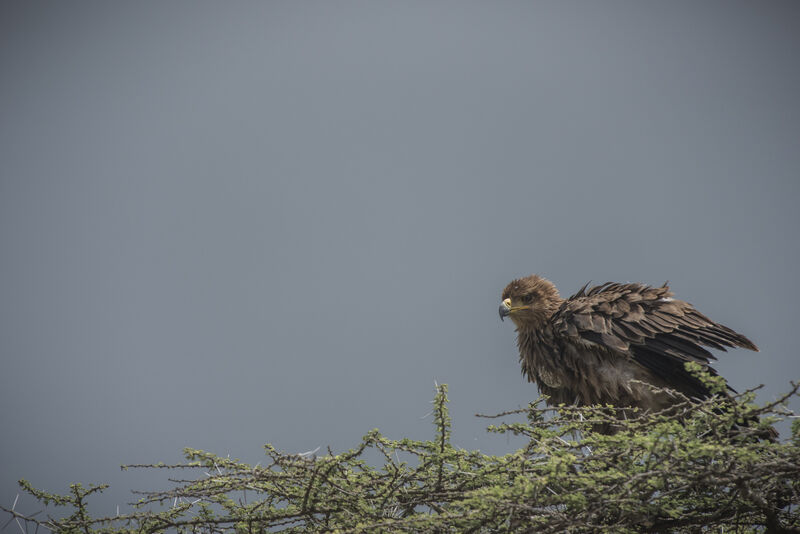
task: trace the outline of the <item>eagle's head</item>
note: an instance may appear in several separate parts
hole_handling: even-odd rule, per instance
[[[535,328],[545,321],[557,310],[561,303],[561,299],[558,292],[553,283],[546,279],[537,275],[533,275],[514,280],[508,284],[501,294],[502,301],[499,310],[501,320],[508,315],[519,328]]]

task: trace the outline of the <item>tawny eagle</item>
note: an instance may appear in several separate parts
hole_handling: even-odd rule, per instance
[[[708,398],[709,389],[683,366],[687,362],[698,362],[715,375],[709,361],[716,359],[705,347],[721,350],[732,347],[742,347],[758,352],[757,347],[746,337],[706,317],[688,303],[674,298],[668,286],[654,287],[637,283],[606,283],[587,290],[586,286],[569,298],[562,300],[553,283],[537,275],[513,280],[503,291],[500,318],[509,317],[515,323],[523,375],[536,383],[551,405],[563,403],[580,405],[607,404],[620,407],[630,406],[655,411],[667,408],[676,402],[675,397],[647,385],[676,390],[691,398]]]

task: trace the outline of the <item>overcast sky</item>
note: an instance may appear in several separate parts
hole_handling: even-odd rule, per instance
[[[449,383],[456,445],[498,453],[511,451],[515,443],[485,433],[474,413],[515,409],[538,395],[520,374],[513,324],[497,319],[500,291],[510,279],[535,272],[552,279],[566,297],[588,281],[670,282],[678,297],[754,340],[762,352],[734,351],[722,356],[716,368],[738,389],[765,383],[760,399],[769,400],[800,376],[797,352],[800,170],[800,5],[796,2],[424,2],[25,2],[0,3],[0,503],[10,507],[22,476],[47,490],[65,492],[70,482],[113,483],[96,507],[109,514],[151,482],[140,474],[119,472],[121,463],[178,461],[185,445],[258,462],[266,441],[287,452],[349,448],[374,426],[393,437],[431,437],[430,403],[435,381]]]

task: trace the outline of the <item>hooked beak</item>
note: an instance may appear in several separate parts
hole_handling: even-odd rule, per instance
[[[504,299],[499,308],[499,315],[502,322],[505,317],[510,314],[511,303],[510,299]]]

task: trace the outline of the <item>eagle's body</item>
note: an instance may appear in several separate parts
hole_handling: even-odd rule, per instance
[[[647,410],[661,410],[675,403],[675,396],[647,385],[675,390],[691,398],[707,398],[710,394],[709,389],[684,368],[686,362],[698,362],[716,375],[708,363],[715,358],[704,346],[725,351],[726,347],[741,347],[757,351],[757,347],[745,337],[701,314],[686,302],[674,299],[668,286],[655,287],[634,283],[627,284],[607,283],[588,289],[584,288],[568,299],[562,299],[552,283],[536,275],[512,281],[503,292],[500,316],[509,316],[517,325],[518,343],[523,374],[536,383],[551,405],[563,403],[580,405],[605,404],[621,407],[637,407]]]

